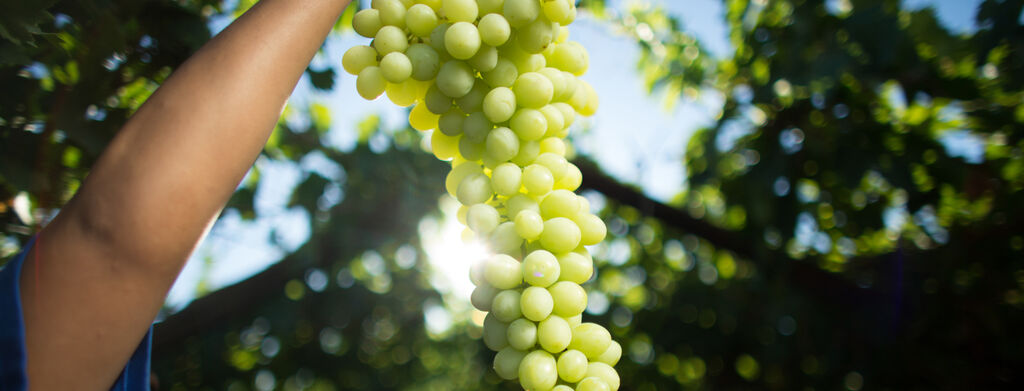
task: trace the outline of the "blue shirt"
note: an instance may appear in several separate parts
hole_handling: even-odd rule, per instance
[[[21,268],[28,253],[35,241],[34,237],[22,251],[0,270],[0,391],[27,391],[26,355],[24,325],[20,296],[19,279]],[[152,326],[147,333],[113,386],[111,391],[148,391],[150,380],[150,355]]]

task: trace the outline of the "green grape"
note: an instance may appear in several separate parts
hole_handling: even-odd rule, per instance
[[[442,65],[438,73],[436,83],[439,89],[445,94],[453,98],[458,98],[467,94],[472,88],[475,82],[475,78],[473,72],[469,66],[461,61],[448,61]]]
[[[584,245],[593,245],[601,242],[606,237],[607,229],[602,219],[595,215],[590,213],[582,213],[574,219],[574,220],[580,228],[581,234],[581,243]]]
[[[518,194],[510,197],[506,202],[507,216],[516,216],[523,211],[529,210],[539,214],[539,206],[536,201],[524,194]]]
[[[611,391],[610,387],[609,387],[605,381],[599,378],[595,377],[588,377],[581,380],[577,386],[576,391]]]
[[[533,162],[540,153],[540,146],[538,141],[529,141],[525,142],[521,142],[519,153],[512,160],[513,163],[522,166],[527,166],[533,163]]]
[[[380,17],[383,24],[402,28],[406,27],[405,19],[407,9],[399,0],[379,0],[373,2],[373,7],[379,11]]]
[[[571,383],[576,383],[583,379],[588,367],[588,359],[581,351],[569,349],[559,355],[557,362],[557,368],[559,376],[562,380]]]
[[[543,136],[547,129],[547,121],[543,114],[538,110],[527,108],[519,108],[510,120],[510,127],[523,141],[531,141],[538,140]]]
[[[517,319],[521,318],[520,301],[521,292],[514,290],[504,290],[496,295],[491,306],[492,310],[488,316],[492,315],[497,319],[503,322],[511,322]]]
[[[440,10],[442,6],[442,0],[415,0],[416,3],[426,5],[436,12]]]
[[[563,79],[565,82],[565,87],[564,91],[555,98],[556,101],[565,102],[571,99],[574,94],[579,87],[579,79],[573,74],[569,72],[565,71],[559,71],[562,73]]]
[[[538,324],[537,329],[537,340],[539,345],[544,349],[552,353],[560,353],[569,345],[572,335],[570,327],[566,320],[558,316],[552,315]]]
[[[552,93],[553,91],[552,99],[556,101],[561,100],[558,98],[564,95],[567,88],[566,78],[560,70],[550,67],[546,67],[536,71],[546,77],[551,83],[553,88]]]
[[[373,46],[382,57],[392,52],[405,52],[409,45],[406,35],[402,29],[394,26],[386,25],[379,29],[373,41]]]
[[[569,323],[571,328],[574,328],[579,325],[582,324],[582,314],[567,318],[567,322]]]
[[[480,72],[487,72],[493,70],[496,66],[499,58],[497,49],[492,46],[487,45],[483,45],[472,58],[467,61],[471,66]]]
[[[438,129],[443,133],[450,136],[461,135],[463,132],[466,116],[462,111],[457,108],[453,108],[440,116],[438,122]]]
[[[467,226],[475,233],[479,235],[486,235],[492,232],[498,225],[500,221],[500,216],[497,210],[493,207],[484,203],[471,205],[467,213]]]
[[[483,339],[486,346],[493,351],[498,351],[510,345],[507,336],[508,325],[495,317],[493,312],[492,312],[485,316],[483,324]]]
[[[548,220],[544,222],[544,229],[539,240],[543,247],[555,253],[562,253],[570,251],[574,249],[580,244],[581,234],[579,227],[571,220],[563,217],[559,217]]]
[[[493,367],[498,376],[506,380],[514,380],[518,378],[520,364],[527,353],[523,351],[517,350],[511,347],[506,347],[498,352],[495,357]]]
[[[577,76],[582,75],[588,66],[588,55],[583,47],[576,42],[572,41],[567,42],[556,45],[552,54],[548,59],[551,66],[571,73]]]
[[[574,217],[578,214],[580,205],[578,201],[578,197],[570,191],[564,190],[553,190],[540,202],[541,214],[545,219],[549,219],[557,217],[565,217],[570,218]]]
[[[467,218],[469,206],[465,205],[460,205],[457,211],[456,217],[459,222],[464,225],[467,225]],[[477,285],[479,284],[474,284]]]
[[[567,130],[570,125],[574,122],[576,115],[575,109],[573,109],[571,105],[563,102],[557,102],[552,105],[560,111],[563,117],[565,129]],[[564,137],[566,134],[559,134],[558,137]]]
[[[506,337],[510,346],[516,349],[523,350],[528,350],[537,344],[537,327],[535,323],[523,318],[518,318],[509,324]]]
[[[459,151],[463,158],[474,161],[480,161],[484,158],[485,152],[485,142],[476,142],[463,136],[460,140],[459,147]]]
[[[466,162],[458,165],[453,164],[453,168],[447,175],[445,183],[446,189],[451,196],[456,197],[458,188],[465,178],[477,174],[483,174],[482,167],[478,164],[470,162]],[[471,205],[464,202],[463,205]]]
[[[381,20],[379,11],[375,9],[363,9],[356,13],[353,18],[353,29],[360,35],[367,38],[374,38],[379,30],[383,25]]]
[[[472,23],[477,18],[478,12],[478,7],[475,0],[442,0],[442,11],[449,21],[456,22],[465,22]]]
[[[487,259],[484,268],[484,276],[486,281],[492,286],[498,289],[512,289],[518,287],[522,282],[522,275],[520,263],[516,259],[504,254],[495,254]]]
[[[480,15],[484,15],[492,13],[498,13],[502,12],[502,7],[505,0],[477,0],[478,7]]]
[[[569,0],[547,0],[542,2],[542,11],[545,16],[552,21],[562,25],[569,25],[573,20],[571,12],[572,10],[572,5]]]
[[[497,161],[504,162],[508,161],[518,153],[519,147],[519,140],[515,133],[505,127],[500,127],[490,131],[486,138],[486,149],[488,154]],[[498,194],[505,195],[509,195],[518,192],[521,181],[521,172],[517,166],[515,172],[516,178],[515,185],[515,189],[509,193],[510,188],[514,183],[508,183],[509,187],[504,188],[500,190],[495,189]]]
[[[380,96],[384,91],[387,83],[379,67],[375,66],[366,66],[358,75],[356,85],[359,95],[368,100],[373,100]]]
[[[522,268],[523,280],[532,286],[545,288],[557,281],[560,272],[557,258],[550,252],[543,250],[538,250],[532,252],[523,259]]]
[[[518,193],[522,182],[522,171],[518,166],[512,163],[501,163],[492,172],[492,189],[499,195],[508,197]],[[507,128],[498,128],[493,131],[492,135],[488,136],[488,146],[489,154],[494,155],[495,153],[490,151],[492,142],[490,141],[492,137],[499,133],[503,133],[503,129],[507,130]],[[515,232],[519,232],[517,227]]]
[[[586,103],[584,107],[578,110],[579,114],[586,116],[591,116],[595,114],[598,108],[599,104],[599,96],[591,85],[585,81],[581,81],[583,87],[585,87],[587,95]]]
[[[546,137],[540,141],[540,149],[541,153],[553,153],[564,157],[566,153],[566,147],[565,143],[561,138],[557,137]],[[569,169],[567,166],[567,170]]]
[[[431,81],[437,76],[440,66],[440,58],[437,52],[433,48],[428,45],[420,43],[410,45],[405,54],[409,59],[411,63],[412,69],[411,77],[416,80],[421,81]]]
[[[519,368],[519,379],[520,383],[525,390],[536,391],[549,391],[554,387],[557,381],[557,366],[554,357],[549,353],[542,350],[536,350],[529,353],[523,358]],[[513,0],[506,0],[506,3]]]
[[[588,301],[586,292],[579,284],[569,281],[560,281],[548,288],[554,301],[553,314],[561,317],[568,318],[582,314],[586,307]]]
[[[558,32],[558,25],[552,22],[545,17],[541,16],[536,19],[519,30],[517,37],[517,42],[520,48],[529,53],[535,54],[544,51],[554,40]]]
[[[501,123],[509,120],[516,111],[516,98],[514,93],[510,88],[504,87],[498,87],[489,91],[483,100],[482,109],[489,120],[495,123]]]
[[[470,265],[469,275],[471,282],[474,286],[485,284],[485,278],[483,273],[484,269],[485,262],[482,260],[473,261]],[[460,207],[460,213],[463,209],[464,211],[463,207]]]
[[[534,195],[544,195],[551,191],[554,181],[549,169],[539,164],[531,164],[523,169],[523,185],[529,194]],[[545,232],[548,228],[547,223],[545,223]],[[541,237],[542,241],[545,234],[543,232]]]
[[[538,0],[505,0],[503,8],[503,13],[510,25],[517,28],[525,26],[536,19],[540,14],[540,6]]]
[[[557,385],[550,391],[573,391],[573,388],[563,384],[559,384],[561,385]]]
[[[539,214],[532,210],[524,210],[514,216],[514,221],[516,232],[523,238],[530,241],[538,239],[543,229],[543,220]]]
[[[440,23],[431,33],[429,37],[429,44],[436,52],[441,53],[447,53],[447,50],[445,46],[445,38],[447,30],[451,25],[447,23]]]
[[[442,115],[441,118],[443,118],[443,114],[447,113],[451,110],[453,101],[451,98],[441,92],[439,88],[437,88],[436,84],[432,84],[427,90],[425,95],[424,102],[428,110],[436,114]]]
[[[399,83],[403,82],[411,76],[412,72],[412,65],[409,59],[405,54],[398,52],[391,52],[384,56],[380,62],[380,67],[382,74],[386,80],[392,83]]]
[[[406,25],[411,32],[417,36],[422,37],[428,37],[437,26],[439,22],[435,11],[428,6],[423,4],[415,4],[408,9],[406,13]]]
[[[491,234],[490,238],[491,248],[494,252],[505,254],[515,257],[519,257],[520,250],[523,240],[518,234],[515,229],[515,224],[510,221],[505,221],[500,224]]]
[[[621,346],[617,341],[612,340],[605,352],[596,358],[595,357],[595,361],[601,362],[606,364],[610,366],[614,366],[618,362],[621,357],[622,351]]]
[[[495,13],[488,13],[482,17],[478,24],[479,33],[483,42],[491,46],[496,47],[503,45],[509,40],[511,33],[511,29],[509,23],[502,15]]]
[[[421,131],[427,131],[437,127],[438,116],[432,113],[427,109],[425,104],[419,103],[414,106],[412,110],[410,110],[409,121],[411,126],[415,129]]]
[[[534,163],[543,165],[551,171],[553,177],[556,182],[563,178],[568,168],[568,161],[563,156],[552,153],[540,153]],[[576,210],[570,211],[575,216]]]
[[[482,112],[474,112],[465,119],[463,126],[463,137],[475,143],[485,143],[488,135],[494,127],[493,125]]]
[[[539,110],[544,116],[548,126],[545,132],[545,136],[549,139],[558,139],[559,137],[563,137],[563,130],[565,129],[564,118],[560,110],[552,105],[547,105],[539,109]],[[562,151],[559,155],[564,155],[564,148],[563,146]]]
[[[471,205],[485,202],[492,197],[492,191],[489,178],[484,173],[477,173],[466,177],[458,186],[456,194],[458,201],[465,205]],[[462,146],[464,139],[460,139],[460,151],[465,155]]]
[[[593,359],[603,354],[610,344],[611,340],[610,333],[602,326],[592,323],[583,323],[573,329],[573,336],[569,348],[583,352],[589,359]]]
[[[610,366],[602,362],[591,362],[588,366],[586,378],[597,378],[602,380],[608,387],[609,391],[617,391],[620,385],[620,379],[616,371]]]
[[[549,316],[553,307],[553,300],[549,292],[544,288],[533,286],[525,288],[521,297],[521,308],[524,318],[534,321],[541,321]],[[523,277],[520,273],[519,278]]]
[[[546,66],[546,61],[545,57],[539,54],[531,54],[520,57],[514,62],[518,71],[522,73],[534,72],[538,71]]]
[[[455,100],[461,110],[466,113],[472,113],[481,111],[483,106],[483,100],[490,89],[482,79],[475,79],[475,83],[469,92],[465,95]]]
[[[363,45],[358,45],[350,48],[345,52],[342,58],[342,64],[345,71],[353,75],[357,75],[365,68],[369,66],[377,66],[378,63],[376,58],[377,54],[376,50],[371,47]]]
[[[467,60],[474,56],[480,48],[481,44],[480,36],[476,26],[468,22],[456,22],[449,27],[445,34],[445,47],[449,54],[453,57],[460,60]]]
[[[438,131],[434,131],[431,135],[431,150],[438,159],[443,160],[450,160],[454,158],[458,152],[458,146],[459,138],[446,135]]]
[[[553,86],[550,80],[539,72],[528,72],[520,75],[514,84],[513,90],[516,96],[518,105],[526,108],[538,109],[550,103],[553,95]]]
[[[475,308],[481,311],[489,311],[494,297],[497,292],[494,287],[487,284],[481,284],[474,289],[470,296],[471,303]]]
[[[578,284],[582,284],[588,281],[593,276],[593,261],[589,256],[576,252],[567,252],[558,256],[561,272],[560,279],[564,281],[570,281]]]
[[[506,58],[499,56],[498,60],[494,68],[490,71],[482,73],[483,78],[491,87],[512,87],[519,75],[518,70],[513,62],[512,62]]]
[[[407,107],[415,104],[418,98],[419,91],[419,87],[414,80],[408,79],[399,83],[389,83],[385,89],[386,94],[391,101],[396,105],[402,107]]]
[[[578,189],[582,183],[582,174],[577,166],[576,166],[569,162],[565,176],[560,181],[556,183],[556,188],[574,191]]]

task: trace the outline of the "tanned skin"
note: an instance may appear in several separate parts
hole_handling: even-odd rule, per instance
[[[164,301],[166,295],[189,256],[262,149],[299,78],[350,0],[262,0],[199,50],[174,73],[125,124],[92,169],[79,191],[43,231],[27,259],[20,280],[25,325],[29,383],[32,390],[109,390],[142,339]]]

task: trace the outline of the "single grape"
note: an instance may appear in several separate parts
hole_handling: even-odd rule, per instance
[[[472,23],[477,17],[479,11],[475,0],[442,0],[442,4],[441,9],[444,15],[452,22],[463,22]]]
[[[482,110],[484,98],[490,89],[482,79],[475,79],[474,85],[467,94],[455,100],[461,110],[466,113],[471,113],[478,112]]]
[[[580,205],[578,201],[578,196],[570,191],[564,190],[553,190],[540,202],[541,214],[545,219],[549,219],[557,217],[563,217],[570,218],[574,217],[578,214]],[[541,157],[546,156],[543,153]]]
[[[436,83],[439,89],[445,94],[453,98],[458,98],[467,94],[472,88],[475,82],[474,74],[471,68],[465,63],[461,61],[448,61],[442,65],[438,73]]]
[[[511,29],[509,23],[502,15],[495,13],[490,13],[483,16],[477,25],[481,36],[482,41],[491,46],[496,47],[503,45],[507,42],[511,34]]]
[[[463,133],[466,116],[462,111],[457,108],[453,108],[440,116],[438,122],[438,129],[443,133],[452,136],[459,135]]]
[[[485,316],[483,324],[483,339],[486,346],[493,351],[498,351],[510,345],[507,336],[508,325],[495,317],[493,312]]]
[[[564,281],[570,281],[578,284],[582,284],[588,281],[593,274],[593,262],[591,258],[577,252],[567,252],[558,256],[561,272],[560,279]]]
[[[518,193],[522,182],[522,171],[518,166],[512,163],[502,163],[495,168],[492,172],[492,189],[499,195],[508,197]],[[503,129],[507,130],[507,128],[499,128],[494,130],[488,138],[488,150],[490,150],[491,138],[498,134],[504,133]],[[517,234],[519,231],[518,226],[516,226]],[[495,152],[488,152],[494,156]]]
[[[497,49],[492,46],[486,45],[482,45],[475,55],[467,61],[475,69],[480,72],[487,72],[493,70],[496,66],[499,58]]]
[[[552,153],[540,153],[535,161],[536,164],[540,164],[548,168],[551,172],[553,177],[556,182],[562,179],[566,173],[569,163],[563,156]],[[577,214],[575,209],[567,212],[573,215]]]
[[[543,114],[537,110],[529,108],[519,108],[510,120],[510,127],[523,141],[531,141],[538,140],[543,136],[547,129],[547,121]]]
[[[541,321],[549,316],[553,307],[553,300],[549,292],[544,288],[533,286],[525,288],[521,297],[521,308],[524,318],[534,321]]]
[[[521,350],[528,350],[537,344],[537,327],[535,323],[523,318],[518,318],[510,323],[507,329],[507,338],[509,346]]]
[[[421,82],[410,79],[406,79],[405,81],[397,83],[388,83],[385,89],[385,92],[388,98],[396,105],[402,107],[407,107],[416,103],[419,98],[420,87],[416,84]]]
[[[431,33],[428,40],[429,41],[429,45],[439,53],[443,53],[447,54],[447,50],[445,46],[445,38],[447,30],[451,25],[448,23],[440,23],[434,29]]]
[[[400,28],[405,28],[406,24],[405,20],[407,9],[399,0],[378,0],[373,2],[373,7],[379,11],[381,21],[385,25],[394,26]]]
[[[491,306],[492,310],[489,316],[492,315],[499,320],[503,322],[511,322],[517,319],[521,318],[520,300],[521,292],[514,290],[503,290],[495,296]]]
[[[445,34],[445,47],[449,54],[453,57],[460,60],[467,60],[474,56],[480,48],[481,44],[480,36],[476,26],[468,22],[456,22],[449,27]]]
[[[555,385],[557,381],[557,366],[554,357],[549,353],[542,350],[534,350],[526,355],[521,362],[519,369],[519,380],[522,387],[527,390],[534,391],[547,391],[552,389]]]
[[[523,280],[530,285],[545,288],[557,281],[560,272],[557,258],[549,252],[544,250],[538,250],[532,252],[523,259],[522,266]]]
[[[582,379],[577,386],[576,391],[611,391],[610,387],[609,387],[605,381],[599,378],[595,377],[587,377]]]
[[[586,116],[591,116],[595,114],[597,109],[599,105],[599,99],[598,95],[594,89],[590,84],[585,81],[580,82],[585,88],[587,93],[587,97],[585,106],[578,110],[579,114]]]
[[[588,368],[588,361],[586,356],[580,351],[570,349],[560,354],[557,361],[557,366],[559,377],[564,381],[571,383],[576,383],[583,379]]]
[[[353,18],[353,29],[360,35],[367,38],[374,38],[379,30],[383,25],[381,20],[379,11],[375,9],[363,9],[356,13]]]
[[[599,243],[605,238],[607,231],[606,225],[598,216],[588,213],[580,213],[574,220],[580,228],[581,232],[581,243],[584,245],[593,245]]]
[[[566,174],[563,179],[556,183],[556,188],[574,191],[578,189],[582,183],[582,174],[577,166],[570,163],[568,166]],[[585,208],[581,208],[582,211]]]
[[[492,232],[498,225],[500,221],[500,216],[497,210],[493,207],[484,203],[471,205],[467,213],[467,225],[475,233],[479,235],[486,235]]]
[[[566,147],[565,143],[561,138],[557,137],[546,137],[540,141],[540,149],[541,153],[553,153],[562,156],[566,156]],[[547,108],[552,106],[546,106]],[[567,170],[569,169],[567,166]]]
[[[621,357],[622,351],[621,345],[617,341],[612,340],[605,352],[596,358],[595,357],[595,361],[602,362],[610,366],[614,366],[618,362]]]
[[[357,91],[364,99],[373,100],[380,96],[384,91],[387,83],[379,67],[375,66],[367,66],[358,74],[356,83]]]
[[[537,327],[537,343],[544,349],[552,353],[560,353],[568,346],[572,337],[572,333],[568,322],[564,319],[558,316],[552,315],[539,323]]]
[[[440,58],[437,52],[429,45],[420,43],[416,43],[409,46],[405,53],[411,62],[412,70],[411,77],[416,80],[421,81],[431,81],[437,76],[440,66]]]
[[[574,249],[580,244],[581,234],[579,227],[571,220],[562,217],[559,217],[544,221],[544,229],[539,240],[544,247],[550,251],[557,253],[562,253],[570,251]]]
[[[483,72],[482,75],[484,80],[492,87],[512,87],[519,75],[518,69],[514,63],[506,58],[499,56],[498,60],[495,66],[491,71]]]
[[[539,214],[532,210],[524,210],[514,216],[514,221],[516,232],[523,238],[530,241],[538,239],[543,229],[543,220]]]
[[[523,351],[515,349],[511,347],[506,347],[498,352],[495,357],[493,366],[497,374],[502,378],[506,380],[514,380],[518,378],[520,365],[527,353]]]
[[[453,137],[445,135],[437,130],[431,133],[431,150],[438,159],[443,160],[450,160],[454,158],[458,151],[458,143],[459,141],[458,137]]]
[[[495,254],[487,259],[484,268],[484,276],[486,281],[492,286],[498,289],[512,289],[518,287],[522,282],[522,275],[520,263],[516,259],[504,254]]]
[[[586,307],[587,303],[587,296],[586,292],[579,284],[569,281],[560,281],[551,286],[548,289],[552,296],[554,303],[553,314],[565,318],[570,318],[574,316],[582,314]]]
[[[572,9],[572,5],[569,0],[547,0],[542,2],[542,11],[545,16],[552,21],[562,25],[569,25],[573,20],[571,13]]]
[[[524,26],[535,20],[541,13],[539,1],[535,0],[505,0],[503,8],[503,14],[511,26],[519,28]]]
[[[610,333],[603,327],[594,323],[583,323],[573,329],[573,336],[569,348],[581,351],[590,359],[596,358],[606,351],[611,341]]]
[[[406,11],[406,26],[414,35],[421,37],[428,37],[437,26],[439,21],[435,11],[425,4],[414,4]]]
[[[497,87],[488,92],[483,101],[482,109],[489,120],[495,123],[501,123],[509,120],[516,111],[516,98],[514,92],[510,89],[506,87]]]
[[[483,174],[482,168],[479,164],[468,162],[460,164],[453,164],[453,168],[448,174],[445,181],[446,189],[451,196],[456,197],[457,195],[457,190],[465,178],[475,174]],[[463,202],[462,205],[472,205]]]
[[[486,202],[493,195],[489,177],[482,173],[467,176],[458,186],[456,196],[460,203],[465,205],[469,205]],[[460,153],[466,154],[462,147],[464,138],[460,140]]]
[[[542,74],[537,72],[528,72],[520,75],[514,84],[513,90],[516,96],[518,105],[524,107],[538,109],[550,103],[553,96],[553,85],[549,79]]]
[[[438,116],[427,109],[425,104],[421,103],[417,103],[410,111],[409,120],[411,126],[415,129],[421,131],[427,131],[436,128],[438,124]]]
[[[560,137],[564,137],[564,130],[565,128],[564,117],[559,109],[552,105],[546,105],[538,110],[543,114],[548,125],[544,135],[548,139],[559,139]],[[559,155],[564,155],[564,147]]]
[[[563,384],[558,384],[560,385],[556,385],[551,391],[573,391],[573,388]]]
[[[502,12],[502,7],[505,0],[477,0],[478,7],[480,15],[484,15],[492,13],[498,13]]]
[[[432,84],[426,92],[424,102],[426,105],[427,109],[436,114],[443,115],[451,110],[453,101],[451,98],[441,92],[439,88],[437,88],[436,84]]]
[[[540,146],[537,140],[531,141],[521,142],[519,153],[512,160],[513,163],[522,166],[527,166],[533,163],[540,152]]]
[[[379,29],[373,41],[373,46],[377,51],[382,56],[392,52],[405,52],[409,45],[406,35],[402,29],[394,26],[386,25]]]
[[[510,197],[506,202],[507,216],[516,216],[523,211],[529,210],[539,214],[539,206],[536,201],[524,194],[518,194]]]
[[[378,64],[376,50],[371,47],[363,45],[359,45],[349,48],[342,57],[342,64],[345,71],[353,75],[357,75],[365,68],[369,66],[377,66]]]
[[[471,303],[475,308],[481,311],[489,311],[494,297],[498,292],[491,286],[487,284],[481,284],[474,289],[470,296]]]
[[[517,42],[520,48],[529,53],[540,53],[550,45],[554,40],[558,32],[558,25],[552,22],[542,15],[519,30],[517,37]]]
[[[505,127],[500,127],[490,131],[486,138],[486,143],[487,153],[494,159],[501,162],[505,162],[511,159],[518,153],[519,147],[519,140],[515,133]],[[517,186],[514,191],[518,191],[518,186],[519,180],[516,180]],[[495,190],[500,194],[503,192]],[[520,172],[517,166],[516,171]],[[511,189],[505,188],[506,191]]]
[[[510,221],[505,221],[498,225],[491,234],[490,239],[491,249],[497,253],[505,254],[515,257],[520,257],[520,250],[523,240],[518,234],[515,229],[515,224]]]
[[[494,127],[493,125],[482,112],[476,112],[467,116],[464,122],[463,129],[463,137],[475,143],[485,143],[488,135]]]
[[[398,52],[391,52],[384,56],[380,62],[380,67],[382,74],[386,80],[392,83],[402,83],[412,75],[412,64],[409,59],[405,54]]]
[[[524,168],[523,173],[523,185],[529,194],[536,195],[544,195],[551,191],[554,182],[553,177],[547,168],[538,164],[532,164]],[[547,225],[545,222],[545,230],[547,230]],[[542,234],[542,241],[544,234]]]

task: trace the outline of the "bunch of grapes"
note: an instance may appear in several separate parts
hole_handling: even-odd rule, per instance
[[[565,158],[567,146],[564,140],[577,115],[591,116],[599,105],[596,93],[588,83],[578,78],[588,68],[588,54],[581,44],[568,40],[567,26],[577,17],[575,3],[569,0],[374,0],[371,8],[356,12],[352,25],[357,33],[373,40],[369,46],[352,46],[343,57],[344,70],[357,76],[357,92],[368,100],[384,94],[398,106],[411,106],[409,124],[421,131],[434,130],[430,137],[433,152],[439,159],[451,161],[453,167],[446,179],[446,190],[462,204],[457,217],[467,226],[466,237],[484,239],[495,254],[473,265],[469,276],[476,287],[470,299],[477,309],[489,312],[484,321],[483,342],[496,353],[493,369],[504,379],[518,380],[524,389],[534,391],[615,391],[621,380],[613,367],[621,357],[621,347],[603,326],[581,322],[588,296],[582,285],[593,276],[593,260],[585,246],[600,243],[607,233],[603,220],[591,213],[588,200],[574,193],[583,180],[580,170]]]

